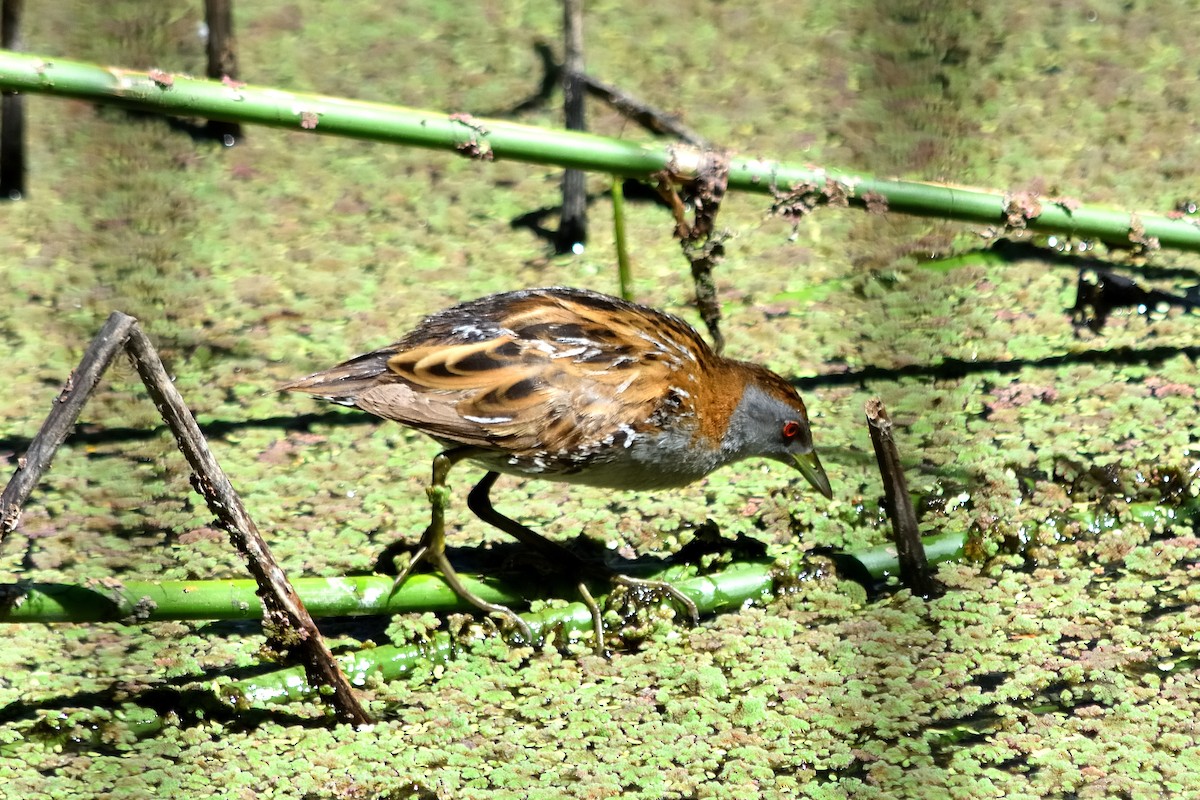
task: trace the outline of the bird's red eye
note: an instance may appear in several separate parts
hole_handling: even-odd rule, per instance
[[[796,438],[800,432],[800,423],[794,420],[790,420],[785,422],[782,429],[782,434],[785,439],[790,440]]]

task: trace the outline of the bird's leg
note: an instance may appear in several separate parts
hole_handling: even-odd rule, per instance
[[[576,574],[583,575],[589,571],[589,565],[565,547],[536,533],[518,522],[496,511],[490,501],[490,490],[499,476],[497,472],[489,471],[471,491],[468,496],[468,507],[483,521],[513,536],[522,543],[538,552],[550,562],[560,565],[567,564]],[[582,578],[576,586],[592,617],[597,652],[603,653],[604,641],[601,611]]]
[[[573,571],[580,579],[577,587],[592,615],[593,627],[598,650],[603,650],[603,629],[601,611],[588,590],[584,578],[593,577],[605,579],[619,585],[649,589],[670,597],[686,611],[692,624],[698,624],[698,610],[694,601],[667,582],[635,578],[617,573],[608,567],[587,562],[563,546],[536,533],[525,526],[495,510],[490,501],[489,493],[499,475],[497,472],[489,472],[468,494],[468,507],[482,520],[513,536],[525,545],[538,551],[546,559]]]
[[[451,565],[445,553],[444,513],[450,497],[450,491],[446,483],[448,472],[455,462],[469,455],[470,448],[458,448],[443,452],[434,458],[431,484],[427,489],[431,507],[431,522],[424,532],[417,550],[393,583],[393,591],[399,588],[416,565],[422,561],[429,562],[441,575],[457,596],[485,612],[506,618],[520,633],[525,642],[532,643],[533,639],[529,627],[517,614],[507,607],[484,600],[467,588]]]

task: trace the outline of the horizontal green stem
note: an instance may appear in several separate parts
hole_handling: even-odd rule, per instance
[[[674,587],[694,601],[700,614],[707,615],[739,608],[748,602],[765,600],[770,597],[779,576],[777,565],[766,563],[745,562],[733,565],[719,573],[673,582]],[[374,647],[339,656],[340,666],[352,684],[361,686],[372,676],[385,681],[401,679],[418,666],[446,662],[465,642],[441,631],[425,644]],[[309,697],[312,692],[300,667],[291,667],[229,683],[214,685],[213,689],[219,702],[237,707],[247,704],[289,702]],[[552,630],[559,639],[568,639],[592,630],[590,611],[580,602],[565,606],[521,615],[536,640],[543,641]],[[930,548],[932,563],[961,557],[965,536],[958,534],[956,547],[942,546]],[[890,568],[896,569],[894,556]],[[300,592],[300,582],[294,582]]]
[[[665,148],[576,132],[547,130],[498,120],[477,120],[471,117],[405,108],[391,105],[193,78],[182,75],[130,70],[37,55],[0,51],[0,88],[91,100],[138,110],[262,125],[304,132],[392,142],[433,149],[456,150],[464,154],[595,170],[640,177],[663,169],[669,164]]]
[[[673,582],[676,588],[694,601],[700,614],[706,615],[742,607],[746,602],[766,600],[771,595],[777,576],[777,567],[768,563],[738,563],[719,573]],[[340,666],[352,684],[360,686],[372,675],[384,680],[395,680],[403,677],[420,665],[444,663],[466,643],[461,637],[456,638],[445,632],[439,632],[426,644],[374,647],[339,656]],[[247,703],[288,702],[311,696],[312,691],[306,682],[303,668],[292,667],[213,687],[221,701],[237,707]],[[550,632],[562,641],[592,630],[591,614],[583,603],[573,603],[566,606],[521,615],[536,640],[543,641]]]
[[[0,586],[0,593],[10,600],[0,605],[0,622],[140,622],[174,620],[259,620],[263,614],[255,580],[249,579],[170,581],[127,581],[88,586],[69,584],[26,582]],[[385,576],[312,577],[292,579],[292,584],[313,617],[406,613],[416,611],[470,611],[475,607],[464,603],[438,576],[423,574],[410,576],[393,594],[393,579]],[[508,604],[530,599],[529,593],[502,589],[495,580],[464,576],[464,583],[479,596],[491,602]]]
[[[27,623],[190,620],[259,620],[262,612],[253,579],[177,581],[125,581],[93,586],[35,582],[0,583],[0,623]],[[344,616],[422,612],[474,611],[474,606],[466,603],[436,574],[412,574],[399,589],[393,590],[393,579],[385,576],[301,577],[291,582],[313,617]],[[771,587],[770,567],[753,563],[737,564],[722,573],[677,582],[678,587],[696,602],[700,613],[715,613],[768,593]],[[1087,527],[1102,530],[1132,521],[1150,527],[1200,519],[1200,499],[1191,498],[1177,506],[1142,501],[1130,503],[1111,513],[1098,506],[1075,509],[1065,517]],[[519,607],[531,600],[555,596],[561,588],[547,585],[509,584],[494,579],[459,574],[469,590],[490,602]],[[834,556],[847,576],[867,582],[886,578],[898,569],[894,545],[888,544]],[[960,559],[966,536],[961,532],[949,532],[924,538],[923,543],[930,563]]]
[[[648,179],[666,169],[678,179],[690,179],[706,165],[701,150],[680,144],[637,143],[571,131],[542,129],[515,123],[245,85],[204,80],[156,71],[148,72],[109,67],[39,55],[0,51],[0,89],[79,98],[150,112],[222,120],[455,151],[472,158],[507,159]],[[728,187],[733,190],[775,194],[798,189],[818,203],[846,201],[856,206],[963,221],[1003,228],[1015,212],[1020,226],[1123,245],[1155,238],[1162,247],[1200,251],[1200,227],[1192,220],[1079,205],[1073,202],[1026,198],[1015,203],[1002,192],[909,181],[881,179],[865,174],[769,160],[734,157],[730,165]]]
[[[117,587],[84,587],[56,584],[21,583],[0,586],[0,621],[19,622],[179,619],[251,619],[261,614],[253,582],[246,580],[126,582]],[[458,610],[470,611],[436,575],[414,575],[393,595],[390,577],[298,578],[292,583],[314,616]],[[369,648],[337,656],[350,682],[361,687],[368,679],[397,680],[421,665],[444,663],[483,628],[472,626],[467,634],[436,633],[427,643]],[[769,597],[779,575],[777,566],[752,562],[735,564],[722,572],[674,582],[675,587],[692,599],[702,615],[716,613]],[[289,702],[312,696],[302,668],[292,667],[235,681],[219,680],[189,699],[201,708],[233,710],[252,704]],[[1101,530],[1134,521],[1152,528],[1200,519],[1200,500],[1191,497],[1179,506],[1142,502],[1131,503],[1114,515],[1098,508],[1077,509],[1067,515],[1072,521]],[[582,602],[522,615],[537,640],[552,635],[557,643],[591,630],[591,615]],[[882,546],[837,557],[840,565],[852,565],[846,573],[877,580],[897,571],[894,547]],[[961,558],[966,536],[961,531],[925,538],[925,552],[933,564]],[[528,586],[519,593],[494,583],[459,575],[471,590],[490,602],[517,605],[532,598]],[[127,704],[118,712],[140,736],[157,730],[163,722],[154,711]]]

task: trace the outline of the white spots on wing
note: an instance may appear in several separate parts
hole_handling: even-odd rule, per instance
[[[451,330],[451,335],[458,338],[471,342],[482,341],[495,337],[497,333],[496,328],[484,328],[472,322],[455,325]]]
[[[468,421],[480,424],[499,424],[513,421],[513,416],[504,416],[484,417],[464,414],[462,418]]]
[[[601,355],[603,351],[601,346],[592,340],[582,337],[562,337],[554,340],[554,344],[568,348],[558,350],[552,354],[552,358],[559,359],[563,358],[580,359],[593,359]]]
[[[585,461],[611,448],[616,447],[630,448],[639,436],[632,427],[625,423],[620,423],[616,430],[603,438],[584,447],[572,454],[572,458],[578,461]]]
[[[634,331],[639,338],[653,346],[654,349],[665,354],[667,349],[663,342],[646,332],[639,330]]]
[[[697,355],[689,348],[680,344],[676,343],[674,348],[683,355],[687,359],[694,363],[698,363]]]
[[[622,423],[618,429],[624,436],[624,447],[627,449],[631,447],[637,437],[636,433],[628,424]]]
[[[525,452],[521,455],[511,455],[506,460],[507,465],[513,468],[512,473],[517,474],[536,474],[551,471],[552,466],[545,451]]]
[[[638,337],[652,346],[655,351],[665,356],[668,364],[673,368],[680,368],[685,358],[696,363],[696,356],[684,345],[667,338],[658,338],[644,331],[634,331]]]
[[[615,393],[619,395],[627,390],[637,378],[639,376],[635,373],[631,375],[615,389]]]
[[[685,344],[668,338],[663,346],[664,351],[671,351],[667,354],[673,356],[674,365],[679,367],[685,359],[697,364],[697,358],[695,353]]]

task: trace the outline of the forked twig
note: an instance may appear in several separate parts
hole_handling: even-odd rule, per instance
[[[73,373],[0,498],[0,537],[17,527],[23,504],[53,458],[102,375],[120,349],[126,349],[161,416],[171,430],[192,471],[192,484],[248,563],[264,607],[264,629],[276,647],[300,656],[310,685],[331,687],[331,703],[339,722],[362,724],[371,722],[297,594],[278,565],[229,480],[209,448],[193,416],[167,374],[156,351],[133,317],[115,311],[90,345],[78,368]]]

